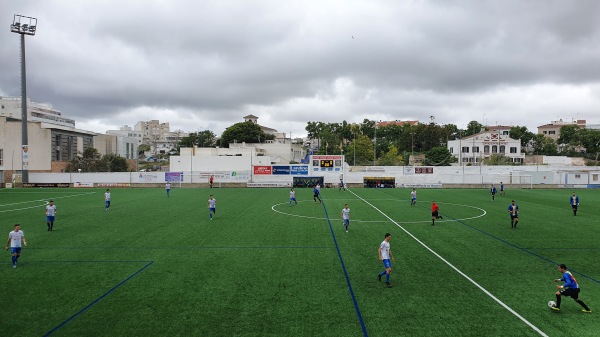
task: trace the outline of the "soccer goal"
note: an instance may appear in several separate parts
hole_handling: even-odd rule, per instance
[[[527,189],[532,189],[533,181],[533,176],[531,175],[519,175],[518,178],[518,186],[519,184],[520,188]]]
[[[181,188],[183,184],[195,184],[204,183],[208,184],[209,182],[210,175],[204,174],[199,174],[181,173],[179,179],[179,187]],[[213,187],[216,188],[221,188],[221,183],[222,183],[215,175],[213,182]]]

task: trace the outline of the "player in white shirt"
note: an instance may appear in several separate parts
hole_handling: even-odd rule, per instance
[[[166,191],[167,197],[170,197],[171,184],[170,183],[166,183],[165,185],[165,189]]]
[[[416,205],[417,196],[417,192],[414,187],[410,194],[411,196],[411,204],[409,205],[413,206]]]
[[[107,211],[109,209],[111,202],[111,196],[110,189],[107,189],[104,195],[105,199],[105,210]]]
[[[390,248],[390,244],[389,242],[391,238],[391,234],[386,232],[384,241],[380,245],[378,252],[379,258],[383,263],[385,270],[378,274],[378,279],[380,282],[382,277],[385,273],[386,277],[386,287],[391,288],[389,280],[390,275],[392,266],[391,261],[394,261],[394,258]]]
[[[347,234],[350,221],[350,210],[348,204],[345,204],[345,206],[342,210],[340,214],[343,220],[343,224]]]
[[[55,219],[56,210],[56,206],[54,204],[53,200],[50,200],[48,205],[46,207],[46,212],[45,212],[48,231],[52,231]]]
[[[208,205],[210,220],[212,220],[213,219],[213,215],[216,215],[216,199],[213,198],[213,194],[212,196],[211,194],[208,200]]]
[[[295,202],[296,206],[298,204],[295,196],[295,192],[294,188],[291,188],[289,197],[290,199],[289,203],[291,207],[292,203],[292,201]]]
[[[18,259],[20,257],[21,249],[22,245],[26,247],[27,245],[24,235],[23,231],[20,230],[20,224],[14,224],[14,230],[10,232],[8,236],[8,240],[6,246],[7,251],[10,243],[10,251],[12,255],[12,262],[13,268],[16,268]]]

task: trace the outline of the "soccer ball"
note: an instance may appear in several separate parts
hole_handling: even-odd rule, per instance
[[[556,305],[555,301],[549,301],[548,303],[548,307],[552,308],[555,307],[556,307]]]

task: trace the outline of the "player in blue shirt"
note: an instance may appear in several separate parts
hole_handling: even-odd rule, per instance
[[[490,190],[492,198],[492,201],[495,201],[495,196],[497,192],[497,191],[496,187],[492,184],[492,186]]]
[[[313,198],[315,202],[316,203],[318,199],[320,203],[322,203],[322,199],[320,197],[320,189],[318,184],[313,190],[314,196],[313,194]]]
[[[582,301],[578,299],[580,291],[579,285],[573,275],[568,271],[565,264],[558,264],[558,271],[563,274],[563,277],[559,279],[554,279],[554,283],[561,282],[565,282],[564,285],[557,285],[556,300],[556,305],[550,308],[556,311],[560,311],[561,300],[561,296],[567,296],[572,298],[580,305],[585,309],[581,310],[586,313],[591,313],[591,309]]]
[[[518,203],[517,205],[513,199],[511,203],[508,207],[508,211],[510,215],[511,219],[511,228],[516,229],[517,225],[519,221],[518,215],[519,211],[519,208]]]
[[[578,196],[573,192],[571,197],[570,198],[570,205],[571,205],[574,216],[576,216],[577,210],[578,210],[579,200]]]
[[[504,195],[505,193],[504,189],[504,185],[503,182],[501,182],[500,187],[500,195]]]

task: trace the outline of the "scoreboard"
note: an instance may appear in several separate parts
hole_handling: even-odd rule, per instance
[[[331,168],[329,167],[334,167],[334,160],[320,160],[320,167]]]

